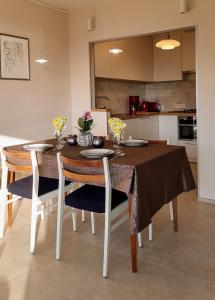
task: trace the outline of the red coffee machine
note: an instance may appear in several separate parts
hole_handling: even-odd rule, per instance
[[[129,96],[129,114],[132,115],[133,115],[135,110],[136,112],[139,108],[139,96]]]

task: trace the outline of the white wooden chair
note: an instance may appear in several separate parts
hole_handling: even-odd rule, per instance
[[[108,158],[103,158],[103,160],[76,160],[62,156],[58,153],[57,157],[58,159],[59,181],[60,179],[58,205],[57,228],[56,251],[56,259],[61,259],[61,250],[62,228],[64,208],[65,204],[73,208],[92,212],[103,213],[105,217],[104,240],[103,272],[103,278],[108,276],[109,255],[110,233],[112,231],[125,221],[128,217],[128,199],[126,194],[112,188],[108,160]],[[65,177],[75,182],[89,183],[79,188],[65,197]],[[98,171],[93,173],[84,172],[84,168],[93,169]],[[98,186],[88,184],[90,183],[98,184]],[[122,216],[122,212],[126,212],[125,216]],[[99,184],[105,185],[105,187],[99,186]],[[71,171],[74,167],[76,171]],[[115,224],[111,224],[113,220]]]
[[[6,148],[1,150],[2,168],[2,179],[0,201],[0,238],[3,238],[4,233],[6,209],[8,205],[10,205],[14,202],[22,198],[27,198],[32,200],[31,219],[30,249],[31,254],[35,252],[37,216],[40,215],[42,218],[44,215],[44,210],[48,210],[57,205],[56,201],[50,204],[50,199],[57,198],[58,192],[59,180],[57,179],[48,178],[39,176],[39,172],[37,158],[35,151],[28,152],[20,151],[13,151]],[[8,181],[9,176],[12,172],[15,181],[15,173],[18,173],[33,174],[26,177],[10,183]],[[73,183],[69,182],[66,182],[65,191],[70,191],[73,187]]]
[[[92,234],[94,234],[96,233],[95,216],[94,212],[91,212],[91,228]],[[168,139],[166,140],[153,140],[149,142],[152,144],[157,144],[166,145],[170,145],[170,140]],[[148,233],[148,237],[149,241],[152,241],[153,239],[153,226],[152,221],[151,223],[148,227],[149,232]],[[73,215],[73,230],[76,231],[77,229],[77,221],[75,209],[74,208]],[[172,222],[174,221],[173,210],[173,205],[172,200],[169,204],[170,214],[170,218]],[[141,249],[143,247],[142,238],[142,232],[138,233],[138,245]],[[85,212],[86,211],[82,210],[82,221],[85,222]],[[130,138],[132,138],[131,136]]]

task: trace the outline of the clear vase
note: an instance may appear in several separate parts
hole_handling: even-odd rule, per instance
[[[65,125],[64,127],[61,131],[57,131],[56,129],[55,134],[55,136],[57,140],[57,144],[56,146],[57,150],[58,150],[62,149],[65,143],[64,139]]]
[[[124,132],[123,130],[118,134],[114,134],[113,132],[113,139],[114,143],[113,148],[117,150],[120,150],[122,148],[121,145],[121,144],[124,140]]]
[[[87,132],[79,133],[77,139],[78,145],[85,147],[91,146],[93,143],[93,136],[91,132],[89,131]]]

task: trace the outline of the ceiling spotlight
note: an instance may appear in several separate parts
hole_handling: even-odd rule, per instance
[[[123,53],[123,50],[121,49],[115,48],[113,48],[109,50],[109,53],[114,54],[119,54]]]
[[[40,64],[44,64],[48,62],[48,60],[44,58],[40,58],[36,59],[36,62]]]

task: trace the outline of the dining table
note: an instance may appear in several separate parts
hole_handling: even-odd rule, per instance
[[[137,272],[137,234],[150,224],[153,217],[163,206],[173,200],[174,216],[174,231],[178,231],[177,208],[177,198],[181,193],[190,191],[196,188],[196,186],[186,152],[185,147],[153,143],[149,143],[140,147],[135,147],[121,146],[121,150],[124,154],[123,156],[115,155],[111,156],[109,160],[112,183],[113,188],[120,190],[128,195],[129,211],[129,226],[132,272]],[[37,152],[39,171],[40,176],[52,178],[58,178],[57,157],[57,152],[61,151],[61,154],[70,158],[85,159],[80,156],[80,151],[93,148],[93,146],[87,147],[82,147],[78,145],[71,145],[66,141],[61,150],[57,150],[57,139],[49,139],[35,142],[34,143],[50,144],[54,146],[46,151]],[[7,147],[7,149],[13,151],[24,151],[23,144]],[[113,141],[106,140],[103,148],[108,149],[113,149]]]

